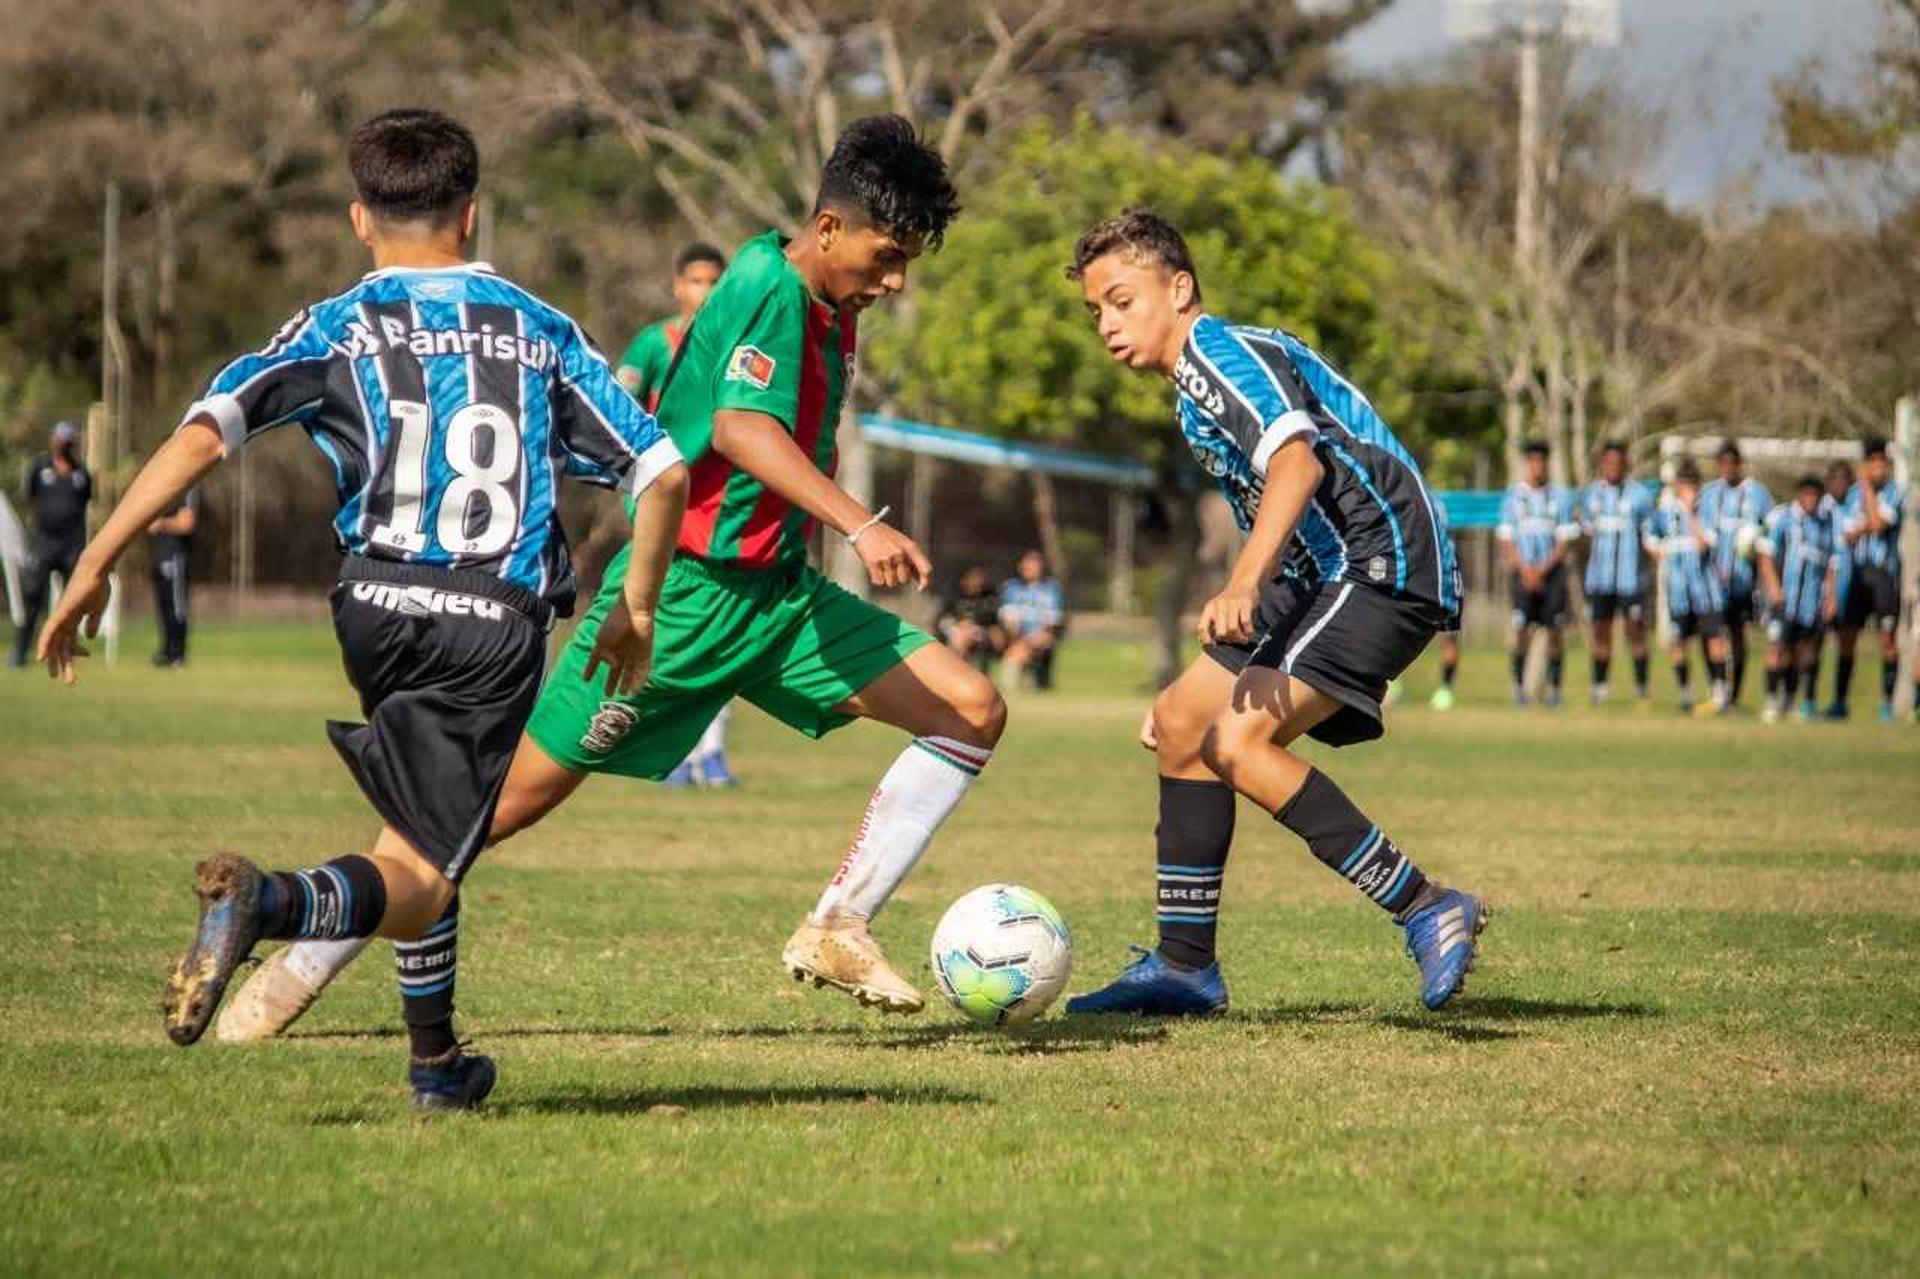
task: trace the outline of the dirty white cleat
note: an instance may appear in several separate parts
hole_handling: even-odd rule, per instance
[[[819,922],[810,917],[804,920],[787,942],[782,955],[783,964],[795,981],[812,981],[816,987],[832,986],[848,993],[864,1006],[876,1007],[884,1012],[914,1013],[926,1006],[924,996],[892,968],[869,932],[866,919],[853,915],[836,915]]]
[[[278,1037],[309,1009],[324,988],[324,983],[314,984],[295,971],[287,962],[295,947],[285,945],[260,965],[239,991],[227,1000],[216,1022],[216,1036],[223,1043],[254,1042]]]

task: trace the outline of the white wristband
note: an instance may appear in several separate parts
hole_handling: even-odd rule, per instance
[[[851,531],[847,535],[847,541],[850,546],[856,545],[859,538],[868,530],[881,523],[890,512],[890,506],[884,506],[867,521]]]

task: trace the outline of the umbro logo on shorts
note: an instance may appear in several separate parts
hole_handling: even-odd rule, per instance
[[[373,582],[355,582],[352,591],[353,599],[410,616],[446,615],[451,616],[469,616],[491,621],[501,620],[505,616],[506,606],[499,602],[472,595],[441,591],[423,586],[403,586]]]
[[[603,701],[591,720],[587,732],[581,737],[580,748],[591,753],[604,753],[610,751],[621,742],[637,723],[638,713],[633,707],[616,701]]]

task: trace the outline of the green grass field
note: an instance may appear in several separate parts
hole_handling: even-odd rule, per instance
[[[1920,1261],[1920,730],[1684,721],[1662,708],[1516,712],[1500,703],[1500,661],[1469,653],[1462,708],[1445,717],[1423,710],[1426,660],[1382,743],[1320,759],[1430,872],[1483,890],[1499,908],[1469,992],[1444,1016],[1423,1013],[1395,931],[1281,830],[1244,807],[1222,933],[1235,1011],[1208,1024],[1048,1019],[1019,1037],[971,1030],[943,1008],[891,1022],[785,980],[777,949],[832,867],[897,737],[865,725],[810,745],[750,711],[735,721],[739,792],[689,796],[602,778],[540,828],[487,856],[467,884],[460,991],[463,1029],[500,1062],[502,1082],[486,1114],[417,1121],[406,1108],[394,986],[384,945],[348,974],[288,1041],[260,1048],[171,1047],[156,1013],[162,976],[191,927],[190,864],[205,850],[238,849],[270,865],[307,864],[362,846],[373,824],[320,727],[355,710],[323,628],[206,629],[188,672],[91,668],[77,691],[19,674],[0,679],[0,867],[10,902],[0,926],[0,1272],[22,1274],[1441,1273],[1914,1273]],[[931,927],[947,900],[982,881],[1016,878],[1052,896],[1077,933],[1076,990],[1104,980],[1151,931],[1152,761],[1133,744],[1145,651],[1088,642],[1069,649],[1060,693],[1017,696],[996,762],[875,931],[897,959],[923,973]]]

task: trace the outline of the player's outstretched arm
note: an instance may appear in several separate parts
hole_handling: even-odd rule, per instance
[[[688,483],[686,465],[677,462],[652,479],[635,500],[631,550],[623,586],[624,609],[612,608],[599,630],[582,675],[588,681],[604,665],[606,694],[634,695],[644,686],[651,668],[654,625],[662,583],[672,557],[687,501]]]
[[[930,580],[931,564],[911,538],[884,523],[876,523],[872,513],[815,466],[798,447],[780,421],[768,414],[745,410],[722,409],[714,414],[712,448],[783,498],[842,534],[859,534],[852,544],[876,586],[895,587],[912,583],[924,591]]]
[[[1312,447],[1310,436],[1302,435],[1283,443],[1269,461],[1259,507],[1253,526],[1224,588],[1203,607],[1198,630],[1203,642],[1244,643],[1253,637],[1254,617],[1261,587],[1273,574],[1281,554],[1324,475],[1324,467]]]
[[[108,596],[108,575],[129,546],[158,518],[173,507],[222,459],[226,451],[220,430],[210,417],[197,417],[170,437],[144,466],[110,516],[79,558],[70,583],[43,629],[38,642],[37,659],[46,665],[51,676],[71,685],[78,678],[73,658],[88,655],[79,638],[95,636]]]

